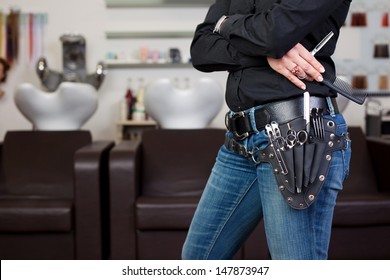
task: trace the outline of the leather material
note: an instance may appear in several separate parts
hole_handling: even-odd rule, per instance
[[[304,146],[310,144],[307,142],[303,145],[296,144],[292,149],[292,155],[290,150],[285,151],[276,149],[273,144],[268,144],[265,148],[257,151],[253,158],[256,163],[266,162],[271,164],[277,181],[278,187],[285,200],[292,208],[299,209],[304,209],[310,206],[316,199],[322,187],[324,181],[327,175],[331,160],[331,155],[333,151],[347,148],[347,140],[345,135],[337,135],[337,126],[332,122],[326,122],[324,117],[324,123],[328,123],[324,128],[325,138],[322,140],[311,138],[310,142],[314,145],[314,154],[306,156],[313,158],[308,185],[303,185],[304,177],[308,177],[309,171],[308,169],[304,175],[305,166],[304,159]],[[233,137],[225,140],[227,148],[233,151],[235,150],[239,151],[245,149],[242,144],[236,143]],[[289,124],[297,130],[304,129],[306,121],[302,118],[289,121]],[[282,136],[286,135],[286,131],[290,128],[286,125],[279,126]],[[242,146],[233,150],[230,147]],[[287,173],[282,170],[287,168]]]
[[[228,129],[237,135],[253,134],[257,131],[263,130],[266,124],[268,124],[274,121],[281,125],[295,119],[302,118],[304,113],[303,97],[268,104],[254,111],[254,115],[256,127],[252,127],[249,114],[247,114],[240,116],[241,113],[231,116],[228,114],[226,118],[226,125]],[[329,113],[327,102],[325,98],[312,96],[310,98],[310,108],[320,108],[324,109],[325,114]],[[336,113],[338,113],[338,106],[335,98],[331,98],[332,104]]]
[[[90,131],[8,131],[0,150],[0,259],[107,259],[109,254],[108,241],[108,154],[114,143],[110,141],[92,142]]]
[[[174,197],[195,196],[200,196],[205,185],[211,169],[214,163],[217,152],[223,143],[225,130],[215,129],[181,130],[149,130],[144,132],[142,138],[142,159],[141,166],[142,194],[146,196],[170,196]]]
[[[195,197],[151,197],[141,196],[136,203],[137,223],[136,225],[138,229],[143,230],[171,230],[188,229],[200,198],[199,196]]]
[[[354,226],[359,227],[363,225],[366,226],[381,226],[390,224],[390,193],[378,193],[376,194],[358,194],[343,196],[337,201],[333,222],[334,226],[339,226],[350,227]]]
[[[73,206],[72,201],[66,200],[57,200],[29,197],[22,198],[14,197],[0,197],[0,233],[9,232],[29,233],[34,232],[70,232],[72,229],[72,224]]]
[[[4,175],[7,186],[7,191],[9,194],[22,195],[37,195],[67,198],[73,197],[73,163],[75,151],[91,142],[91,135],[89,131],[20,131],[13,131],[6,134],[3,145],[3,157]]]

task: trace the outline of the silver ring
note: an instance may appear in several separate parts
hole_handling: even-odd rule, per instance
[[[296,77],[298,77],[298,79],[301,79],[302,80],[307,78],[307,75],[306,72],[304,76],[301,75]]]

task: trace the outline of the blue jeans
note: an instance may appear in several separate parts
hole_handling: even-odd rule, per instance
[[[349,141],[347,149],[333,152],[332,159],[328,175],[321,191],[317,199],[309,208],[302,210],[293,209],[286,203],[278,189],[271,166],[266,163],[256,164],[249,158],[244,157],[227,150],[225,146],[221,147],[207,184],[191,224],[183,249],[182,259],[231,259],[262,218],[264,219],[267,242],[272,259],[326,259],[331,232],[332,217],[337,195],[342,188],[343,180],[348,176],[351,150]],[[254,145],[263,149],[268,143],[268,138],[263,130],[242,141],[250,151]],[[347,126],[341,114],[325,116],[333,119],[336,124],[339,134],[347,132]]]

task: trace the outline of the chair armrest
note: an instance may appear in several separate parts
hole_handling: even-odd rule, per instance
[[[74,165],[75,175],[74,191],[75,203],[75,218],[76,258],[79,259],[100,259],[108,257],[109,244],[108,217],[108,162],[109,152],[114,145],[114,141],[96,141],[78,150],[75,154],[75,161]]]
[[[367,144],[368,148],[371,158],[371,163],[373,166],[374,171],[377,179],[379,191],[390,192],[390,183],[388,175],[389,171],[388,168],[389,164],[390,146],[390,140],[376,137],[367,137]]]
[[[111,240],[110,245],[111,255],[111,259],[136,259],[135,201],[138,194],[138,184],[139,180],[138,175],[138,163],[140,159],[141,144],[140,140],[124,140],[115,147],[110,153],[109,165],[110,179],[110,228]]]
[[[3,184],[4,184],[3,165],[3,159],[2,161],[3,153],[2,155],[3,151],[3,144],[4,143],[0,142],[0,193],[1,195],[4,191],[5,193],[5,188]]]

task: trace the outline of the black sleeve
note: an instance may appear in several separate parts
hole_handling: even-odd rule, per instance
[[[226,71],[237,70],[244,67],[253,66],[262,63],[260,57],[248,56],[241,53],[234,47],[230,43],[230,42],[219,34],[213,32],[216,22],[224,15],[228,13],[230,5],[230,0],[216,0],[216,3],[211,6],[203,23],[197,26],[191,46],[191,57],[193,66],[197,69],[204,72],[219,71]]]
[[[220,34],[229,42],[231,48],[239,49],[243,54],[251,56],[269,56],[279,58],[304,38],[308,34],[316,29],[321,22],[330,16],[330,14],[342,4],[350,4],[351,0],[279,0],[274,3],[271,8],[265,11],[261,11],[254,14],[244,14],[226,15],[230,17],[223,23]],[[225,3],[230,1],[221,1]]]

